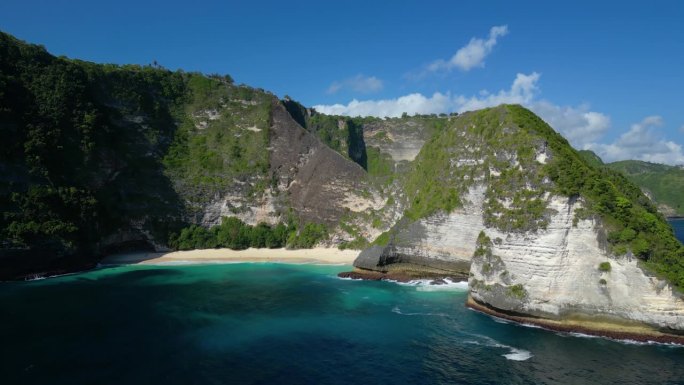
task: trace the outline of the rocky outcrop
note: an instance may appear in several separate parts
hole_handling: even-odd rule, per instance
[[[394,162],[410,161],[414,160],[433,131],[429,118],[411,117],[402,119],[391,119],[372,122],[364,126],[364,138],[366,145],[378,148],[381,152],[389,155]]]
[[[640,268],[637,259],[632,256],[615,257],[606,250],[605,239],[600,221],[588,219],[573,222],[575,210],[582,208],[581,202],[574,202],[568,198],[554,197],[549,204],[556,214],[551,217],[547,229],[531,233],[503,233],[495,229],[484,229],[489,244],[480,246],[482,251],[475,254],[471,264],[469,284],[472,298],[476,301],[504,311],[552,319],[567,319],[589,317],[620,323],[635,322],[666,330],[684,330],[684,302],[673,290],[668,283],[647,274]]]
[[[427,218],[406,224],[402,223],[395,227],[391,236],[391,240],[387,246],[374,246],[362,252],[354,263],[356,267],[372,270],[387,271],[401,267],[403,270],[440,271],[447,273],[467,273],[470,268],[470,264],[479,232],[484,228],[482,213],[485,189],[481,184],[471,188],[466,195],[464,206],[450,213],[439,212]]]
[[[560,177],[579,168],[589,172],[596,172],[567,150],[567,142],[559,142],[548,126],[537,124],[527,116],[510,119],[506,109],[497,108],[484,113],[461,114],[450,129],[437,134],[425,144],[411,166],[414,178],[408,190],[408,212],[385,236],[386,245],[377,245],[363,251],[354,263],[359,272],[374,271],[385,274],[399,271],[457,273],[467,273],[470,291],[469,303],[474,307],[491,313],[548,323],[558,330],[616,330],[616,324],[624,335],[633,335],[641,330],[648,334],[684,332],[684,300],[671,284],[650,274],[643,266],[644,261],[633,254],[629,242],[637,231],[650,231],[637,224],[630,228],[619,221],[633,221],[625,215],[639,215],[657,226],[656,211],[636,189],[608,172],[584,181],[579,174],[569,179],[571,183],[589,183],[594,190],[585,190],[586,195]],[[458,204],[452,209],[445,209],[434,196],[446,197],[450,188],[458,194]],[[552,169],[562,162],[574,163],[573,167],[562,167],[562,175]],[[629,240],[620,247],[615,246],[621,234]],[[559,181],[572,188],[558,188]],[[626,208],[621,211],[614,210],[621,203]],[[641,215],[629,208],[641,209]],[[612,217],[604,216],[612,209]]]
[[[344,198],[367,200],[357,193],[370,190],[365,181],[365,172],[359,165],[329,148],[297,123],[280,103],[274,102],[272,110],[272,121],[270,143],[270,172],[278,190],[287,193],[287,203],[303,221],[323,223],[333,225],[337,224],[346,211]]]
[[[235,216],[251,226],[261,222],[273,225],[286,220],[289,212],[305,222],[323,223],[334,227],[348,210],[359,211],[378,204],[373,200],[358,193],[371,191],[365,180],[365,172],[358,164],[334,151],[324,144],[310,132],[304,129],[286,105],[294,102],[281,102],[273,97],[271,105],[271,117],[268,142],[269,167],[268,176],[253,175],[244,180],[236,180],[224,190],[217,193],[215,198],[205,204],[199,205],[197,209],[201,212],[199,223],[206,227],[220,224],[223,217]],[[267,183],[271,185],[258,194],[252,194],[252,187],[259,183]]]
[[[471,300],[491,310],[513,315],[560,321],[574,320],[579,322],[566,328],[581,330],[582,325],[600,324],[627,325],[646,325],[654,329],[669,332],[684,332],[684,302],[668,283],[646,273],[639,265],[637,258],[630,256],[616,257],[607,251],[605,233],[599,220],[591,219],[575,220],[576,210],[582,209],[582,202],[564,197],[549,197],[549,207],[555,214],[550,217],[547,228],[528,232],[505,232],[483,225],[482,206],[485,190],[481,185],[470,189],[466,206],[449,214],[440,213],[410,224],[397,231],[387,246],[374,246],[363,251],[353,264],[359,269],[383,272],[406,271],[441,272],[445,275],[468,272]]]

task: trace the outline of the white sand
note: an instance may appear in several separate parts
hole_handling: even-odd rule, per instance
[[[126,253],[107,256],[101,263],[106,264],[194,264],[210,263],[237,262],[271,262],[294,263],[337,264],[345,264],[350,265],[359,254],[360,250],[340,250],[336,248],[320,248],[295,250],[279,249],[259,249],[252,248],[244,250],[218,249],[209,249],[171,252],[167,253],[143,252]]]

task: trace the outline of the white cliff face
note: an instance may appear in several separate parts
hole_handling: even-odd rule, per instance
[[[367,145],[378,148],[382,152],[388,154],[394,162],[413,161],[421,150],[428,136],[425,127],[415,121],[410,120],[402,123],[383,122],[379,123],[370,123],[364,130],[364,139]]]
[[[483,230],[492,241],[491,253],[474,257],[471,265],[469,282],[472,296],[477,301],[489,304],[499,309],[556,319],[577,316],[597,316],[618,321],[632,321],[644,323],[657,327],[684,330],[684,303],[665,282],[648,275],[639,267],[636,258],[623,257],[617,258],[608,254],[599,244],[599,224],[589,220],[581,220],[573,227],[574,210],[582,205],[563,197],[551,197],[549,207],[557,212],[551,219],[546,230],[539,230],[535,233],[512,233],[506,234],[490,228]],[[605,262],[610,263],[610,271],[603,271],[598,267]]]
[[[209,227],[221,224],[223,217],[236,217],[245,223],[251,225],[256,225],[263,222],[271,225],[275,225],[281,220],[280,216],[277,212],[275,203],[276,198],[269,188],[258,198],[249,198],[242,194],[227,194],[215,200],[203,207],[203,210],[201,222],[202,226]]]
[[[419,221],[411,225],[406,239],[398,242],[396,249],[398,253],[419,256],[449,262],[458,262],[469,263],[475,250],[478,233],[484,228],[482,214],[482,206],[484,199],[485,187],[478,185],[473,187],[465,194],[463,207],[455,210],[448,214],[441,212]]]

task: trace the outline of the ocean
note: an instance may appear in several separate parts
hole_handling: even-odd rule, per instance
[[[468,309],[463,305],[467,295],[465,283],[438,286],[338,279],[336,274],[349,268],[345,266],[247,263],[182,266],[131,266],[105,267],[89,272],[29,282],[0,283],[0,384],[20,384],[402,384],[675,384],[684,382],[684,347],[639,343],[559,333],[508,323]],[[684,221],[673,222],[681,239],[684,235]]]

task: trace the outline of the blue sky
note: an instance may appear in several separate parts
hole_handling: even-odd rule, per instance
[[[376,2],[370,0],[327,3],[319,1],[186,2],[120,1],[115,2],[6,0],[0,3],[0,29],[27,41],[45,45],[51,53],[98,62],[147,64],[155,60],[167,68],[229,74],[238,82],[267,89],[281,96],[286,95],[322,111],[349,114],[397,115],[404,111],[415,113],[460,111],[506,102],[522,103],[535,111],[571,140],[576,147],[593,149],[607,160],[634,158],[672,164],[684,164],[684,3],[676,1],[622,2],[577,1],[569,2],[454,1]]]

